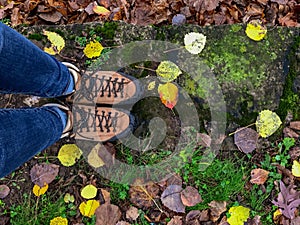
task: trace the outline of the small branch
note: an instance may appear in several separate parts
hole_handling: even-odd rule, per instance
[[[140,66],[134,66],[137,68],[148,70],[154,72],[155,72],[157,71],[149,68],[148,68]]]
[[[237,130],[236,131],[229,134],[228,136],[230,136],[243,130],[251,126],[255,125],[255,123],[251,123],[253,124],[250,124]]]

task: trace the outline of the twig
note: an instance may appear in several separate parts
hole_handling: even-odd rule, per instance
[[[154,72],[155,72],[157,71],[149,68],[148,68],[140,66],[134,66],[137,68],[148,70]]]
[[[176,48],[163,51],[163,53],[166,53],[178,50],[182,49],[184,46],[183,46]]]
[[[255,125],[255,123],[251,123],[253,124],[250,124],[235,131],[229,134],[228,136],[230,136],[243,130],[251,126]]]

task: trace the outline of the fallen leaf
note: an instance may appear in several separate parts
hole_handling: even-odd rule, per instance
[[[263,169],[253,169],[251,172],[251,178],[250,182],[253,184],[264,184],[268,178],[269,171],[267,171]]]
[[[169,225],[182,225],[183,224],[182,219],[182,217],[180,216],[175,216],[166,224]]]
[[[281,209],[276,209],[278,210],[274,211],[273,216],[273,221],[276,223],[274,224],[278,224],[281,216],[282,216],[282,214],[280,210]]]
[[[181,193],[181,200],[183,204],[183,205],[188,206],[194,206],[199,203],[203,201],[198,191],[198,190],[193,187],[189,186],[187,186]]]
[[[96,14],[106,16],[110,14],[110,10],[109,10],[106,8],[102,6],[94,5],[93,10]]]
[[[94,168],[98,168],[103,166],[105,165],[104,161],[100,158],[99,153],[101,147],[102,147],[104,146],[98,143],[96,146],[94,146],[90,153],[88,155],[87,160],[89,164],[90,165],[94,167]]]
[[[262,225],[261,219],[260,221],[261,216],[257,215],[255,216],[251,219],[248,219],[248,224],[251,225]]]
[[[134,186],[130,187],[129,191],[130,201],[135,205],[140,208],[149,208],[153,206],[154,202],[153,203],[154,200],[157,196],[159,192],[159,186],[153,182],[150,182],[144,185],[138,185],[144,183],[138,179],[137,179]]]
[[[89,58],[93,58],[98,57],[100,56],[104,48],[103,47],[98,41],[91,41],[91,42],[87,44],[83,51],[85,55]]]
[[[298,161],[294,160],[293,162],[292,169],[292,174],[296,177],[300,177],[300,163]]]
[[[300,121],[294,121],[290,122],[290,123],[289,127],[292,129],[296,130],[300,130]]]
[[[168,108],[173,109],[177,103],[178,99],[178,88],[175,84],[171,83],[168,83],[164,84],[160,84],[158,87],[158,92],[160,96],[160,98],[163,104]]]
[[[212,201],[207,205],[210,206],[210,219],[214,222],[215,222],[220,219],[221,214],[227,210],[226,208],[227,204],[225,201],[213,201],[215,200]]]
[[[44,30],[43,33],[45,35],[46,35],[51,44],[51,45],[48,49],[48,47],[43,48],[45,49],[43,50],[51,55],[54,55],[59,54],[62,49],[64,48],[65,44],[65,40],[58,34],[57,33]]]
[[[282,5],[286,4],[288,1],[289,0],[271,0],[271,2],[274,2],[279,4]]]
[[[186,224],[189,225],[200,225],[199,219],[201,215],[200,216],[201,212],[198,210],[193,210],[189,212],[186,216]]]
[[[210,136],[208,134],[202,133],[197,133],[197,143],[202,146],[205,147],[210,147],[211,145],[211,141],[212,141]]]
[[[35,184],[33,188],[33,192],[35,196],[39,197],[40,195],[45,194],[45,193],[48,189],[48,184],[47,184],[44,186],[40,187],[39,185]]]
[[[111,203],[106,203],[102,205],[96,210],[96,225],[116,225],[116,224],[120,219],[122,214],[118,206],[110,204]]]
[[[287,188],[285,185],[281,180],[280,182],[280,191],[278,195],[277,201],[273,200],[272,203],[280,208],[281,212],[286,218],[291,219],[295,218],[295,211],[300,204],[300,192],[296,190],[295,189],[296,186],[292,184],[290,184]]]
[[[97,193],[97,189],[94,185],[88,184],[90,185],[86,185],[81,191],[81,196],[86,199],[91,199],[95,197],[96,197]]]
[[[137,208],[133,206],[129,206],[131,207],[126,211],[126,219],[128,219],[134,221],[139,217],[139,212]]]
[[[283,131],[283,132],[285,135],[286,136],[290,137],[291,138],[295,138],[295,139],[299,138],[299,134],[294,131],[288,127],[285,127]]]
[[[201,33],[192,32],[185,35],[184,40],[185,48],[192,54],[198,54],[204,49],[206,41],[206,36]]]
[[[42,164],[37,164],[33,166],[34,167],[30,170],[30,174],[32,182],[36,184],[41,187],[42,187],[46,184],[50,184],[55,178],[58,174],[59,170],[59,166],[54,164],[40,163]]]
[[[185,211],[185,207],[182,202],[181,199],[181,195],[182,187],[178,185],[170,185],[164,190],[161,196],[161,200],[164,206],[175,212],[182,213],[186,212]]]
[[[107,190],[100,188],[101,193],[104,200],[104,202],[110,202],[111,198],[110,199],[110,194]]]
[[[282,123],[278,115],[275,113],[269,110],[264,110],[260,112],[258,117],[256,121],[256,127],[258,132],[261,136],[265,138],[272,135],[278,129]]]
[[[253,40],[258,41],[262,40],[265,36],[267,32],[267,28],[266,27],[262,25],[261,21],[257,20],[252,20],[247,24],[246,31],[245,31],[248,37]]]
[[[0,199],[5,199],[3,198],[7,197],[10,192],[10,188],[6,185],[2,184],[4,185],[0,185]]]
[[[60,149],[57,157],[62,164],[63,165],[67,167],[72,166],[75,164],[76,160],[80,158],[82,154],[82,152],[78,147],[76,144],[64,144]]]
[[[157,74],[159,79],[163,82],[170,82],[176,79],[182,73],[178,66],[174,63],[170,61],[162,61],[157,68],[156,71]]]
[[[149,83],[147,89],[149,90],[153,90],[155,87],[156,83],[157,82],[153,81]]]
[[[250,214],[250,209],[242,206],[234,206],[230,208],[228,212],[230,213],[230,217],[227,220],[227,222],[231,225],[243,225],[245,221],[249,218]]]
[[[50,221],[50,225],[68,225],[68,221],[67,218],[60,217],[56,217],[54,218]]]
[[[63,15],[60,12],[56,11],[52,11],[54,12],[42,13],[38,14],[39,17],[44,20],[52,23],[56,23],[60,21]]]
[[[84,216],[89,217],[91,218],[95,213],[96,209],[100,206],[100,202],[96,200],[89,200],[86,202],[82,202],[79,207],[79,209],[81,213]]]
[[[73,203],[75,200],[74,195],[69,194],[71,193],[66,193],[64,197],[64,202],[67,203]]]
[[[239,150],[245,153],[250,153],[254,150],[256,149],[258,138],[258,133],[254,130],[250,128],[241,128],[237,130],[234,135],[234,140],[235,146],[236,144],[239,149]]]

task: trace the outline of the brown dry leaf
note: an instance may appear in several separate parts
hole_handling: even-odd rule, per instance
[[[143,184],[143,181],[138,179],[134,183],[138,186],[134,186],[130,187],[129,191],[130,201],[139,208],[149,208],[153,206],[154,202],[155,197],[156,199],[159,192],[159,186],[154,183],[155,182],[150,182],[145,185],[137,185],[138,184]]]
[[[110,192],[109,192],[106,190],[102,188],[100,188],[101,193],[104,200],[104,202],[110,202],[111,198],[110,197]],[[101,204],[101,201],[100,202]]]
[[[169,225],[182,225],[183,224],[182,219],[182,217],[180,216],[175,216],[166,224]]]
[[[250,16],[264,15],[263,14],[264,8],[259,5],[254,3],[250,3],[247,7],[247,12],[246,14]]]
[[[62,17],[62,14],[60,12],[56,11],[48,13],[42,13],[38,14],[39,17],[44,20],[50,22],[55,23],[59,22]]]
[[[292,148],[291,149],[289,152],[290,157],[291,155],[291,161],[298,160],[298,159],[300,155],[300,147],[297,146]]]
[[[7,197],[10,192],[10,188],[6,185],[0,185],[0,199],[5,199],[3,198]]]
[[[283,131],[283,132],[285,135],[286,136],[292,138],[298,139],[299,138],[299,134],[294,131],[291,129],[287,127],[285,127]]]
[[[257,215],[253,218],[252,219],[248,219],[247,223],[248,221],[248,225],[262,225],[261,219],[260,221],[261,216]]]
[[[215,222],[220,218],[221,214],[227,210],[226,208],[227,204],[225,201],[213,201],[208,204],[210,207],[210,219],[214,222]]]
[[[135,221],[139,216],[139,212],[137,208],[133,206],[129,206],[131,207],[126,211],[126,219],[132,220]]]
[[[22,17],[20,13],[20,9],[17,7],[16,7],[12,9],[11,20],[11,22],[12,26],[16,26],[22,23],[21,19]]]
[[[269,171],[267,171],[263,169],[253,169],[251,172],[251,178],[250,182],[253,184],[264,184],[268,178]]]
[[[96,225],[115,225],[120,219],[122,214],[118,206],[110,204],[108,202],[104,204],[99,206],[96,210],[95,214],[96,216]]]
[[[161,200],[164,206],[175,212],[185,213],[185,207],[182,202],[181,199],[181,195],[182,187],[178,185],[170,185],[164,190],[161,196]]]
[[[279,24],[283,26],[294,27],[298,24],[297,21],[296,21],[293,19],[291,18],[295,15],[293,13],[289,13],[283,17],[278,18],[278,20]]]
[[[87,14],[88,12],[88,15],[91,15],[95,14],[94,10],[93,10],[95,5],[96,6],[97,6],[97,2],[93,1],[95,2],[92,2],[84,9]]]
[[[296,130],[300,130],[300,121],[294,121],[290,122],[290,123],[289,127],[292,129]]]
[[[209,219],[209,211],[208,210],[204,210],[200,212],[200,214],[199,221],[202,222],[209,221],[210,217]]]
[[[200,225],[199,219],[201,215],[201,212],[198,210],[193,210],[189,212],[186,216],[186,224],[189,225]]]
[[[212,141],[210,136],[204,133],[197,133],[197,140],[198,144],[204,147],[210,147],[211,144],[211,140]]]
[[[241,151],[245,153],[250,153],[254,150],[255,150],[257,142],[259,136],[257,132],[254,130],[250,128],[241,128],[237,130],[234,135],[234,142]]]
[[[7,15],[5,11],[9,9],[12,9],[13,8],[15,3],[13,2],[15,1],[11,1],[10,3],[2,8],[0,8],[0,19],[2,19]]]
[[[197,189],[193,187],[189,186],[187,186],[181,193],[181,200],[183,204],[183,205],[188,206],[194,206],[199,203],[203,201]]]
[[[40,163],[42,164],[38,164],[34,165],[30,171],[30,174],[32,182],[36,184],[41,187],[42,187],[46,184],[50,184],[55,178],[58,174],[59,170],[59,166],[54,164]]]
[[[262,4],[265,5],[267,4],[269,0],[257,0],[257,2]]]

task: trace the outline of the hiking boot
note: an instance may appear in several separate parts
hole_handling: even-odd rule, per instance
[[[66,124],[63,131],[61,136],[60,138],[70,137],[74,137],[74,134],[72,133],[73,125],[73,115],[71,111],[68,107],[61,104],[55,103],[49,103],[42,106],[43,107],[56,107],[64,113],[65,113],[67,119]],[[62,117],[61,119],[63,119]]]
[[[73,105],[74,125],[74,131],[76,134],[76,140],[88,140],[105,142],[106,141],[113,141],[119,138],[125,137],[130,134],[134,127],[135,120],[133,116],[127,111],[123,109],[119,109],[107,107],[92,106],[82,105]]]
[[[94,103],[102,105],[113,105],[117,104],[121,105],[133,103],[137,101],[142,92],[141,87],[137,79],[128,75],[124,74],[120,72],[110,71],[98,71],[92,74],[87,74],[82,80],[80,89],[80,93],[76,96],[76,100],[79,104]]]

